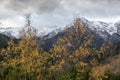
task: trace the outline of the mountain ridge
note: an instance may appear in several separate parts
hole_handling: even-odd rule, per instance
[[[120,38],[120,23],[119,21],[115,23],[107,23],[100,21],[90,21],[84,18],[85,17],[81,17],[79,18],[80,24],[81,25],[83,25],[87,27],[93,31],[94,33],[99,34],[99,36],[103,38],[104,41],[108,42],[108,40],[109,40],[116,43],[117,42],[119,42]],[[6,28],[0,27],[0,33],[9,37],[16,38],[18,38],[19,30],[20,32],[21,28],[9,27]],[[39,32],[38,37],[43,36],[45,40],[46,39],[47,39],[55,37],[57,34],[58,36],[60,32],[61,34],[65,32],[69,27],[74,26],[74,24],[70,24],[72,25],[69,25],[65,27],[62,29],[63,28],[58,28],[54,30],[49,33],[46,34],[42,33]]]

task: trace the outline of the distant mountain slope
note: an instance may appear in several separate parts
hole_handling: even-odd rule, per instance
[[[7,46],[7,42],[11,39],[9,37],[4,35],[0,34],[0,50],[2,48],[6,48]]]

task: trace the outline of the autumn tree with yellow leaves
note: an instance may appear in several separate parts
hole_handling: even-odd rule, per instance
[[[25,26],[28,26],[24,28],[26,29],[20,32],[24,32],[23,33],[20,40],[18,44],[15,44],[13,40],[12,40],[8,42],[8,46],[7,49],[3,49],[1,52],[1,56],[3,57],[4,65],[9,65],[7,64],[14,66],[14,67],[18,67],[22,69],[23,70],[24,78],[25,80],[30,79],[31,79],[31,77],[35,76],[39,76],[34,78],[36,78],[41,79],[43,74],[45,73],[46,68],[46,64],[49,57],[49,54],[46,52],[41,48],[39,46],[37,43],[36,38],[36,30],[35,28],[31,26],[30,17],[29,19],[30,15],[29,15],[27,16],[26,17],[27,21],[27,25]]]

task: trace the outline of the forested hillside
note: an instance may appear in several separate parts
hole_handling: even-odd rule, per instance
[[[110,42],[106,43],[102,41],[101,37],[96,38],[97,34],[90,32],[86,26],[86,25],[82,24],[81,25],[78,17],[74,22],[74,26],[70,27],[64,35],[64,36],[57,38],[55,43],[51,47],[47,47],[44,37],[37,38],[35,33],[37,33],[35,28],[31,26],[29,18],[26,26],[26,30],[21,31],[21,38],[20,40],[10,39],[8,37],[4,37],[0,36],[0,80],[120,80],[120,47],[119,43],[115,44],[113,44]],[[5,43],[3,42],[7,42],[7,44]],[[50,40],[49,43],[51,42]]]

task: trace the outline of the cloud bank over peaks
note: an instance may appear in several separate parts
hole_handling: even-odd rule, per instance
[[[119,11],[120,4],[120,0],[0,0],[0,22],[2,22],[5,24],[6,24],[10,25],[10,23],[13,24],[14,24],[17,26],[23,26],[24,24],[24,14],[28,13],[32,13],[32,15],[33,25],[40,29],[48,29],[52,27],[50,26],[57,26],[55,25],[62,26],[63,26],[72,22],[74,17],[76,14],[86,18],[90,20],[99,20],[107,22],[115,22],[118,20],[120,20],[120,9]],[[9,24],[7,22],[10,22]]]

